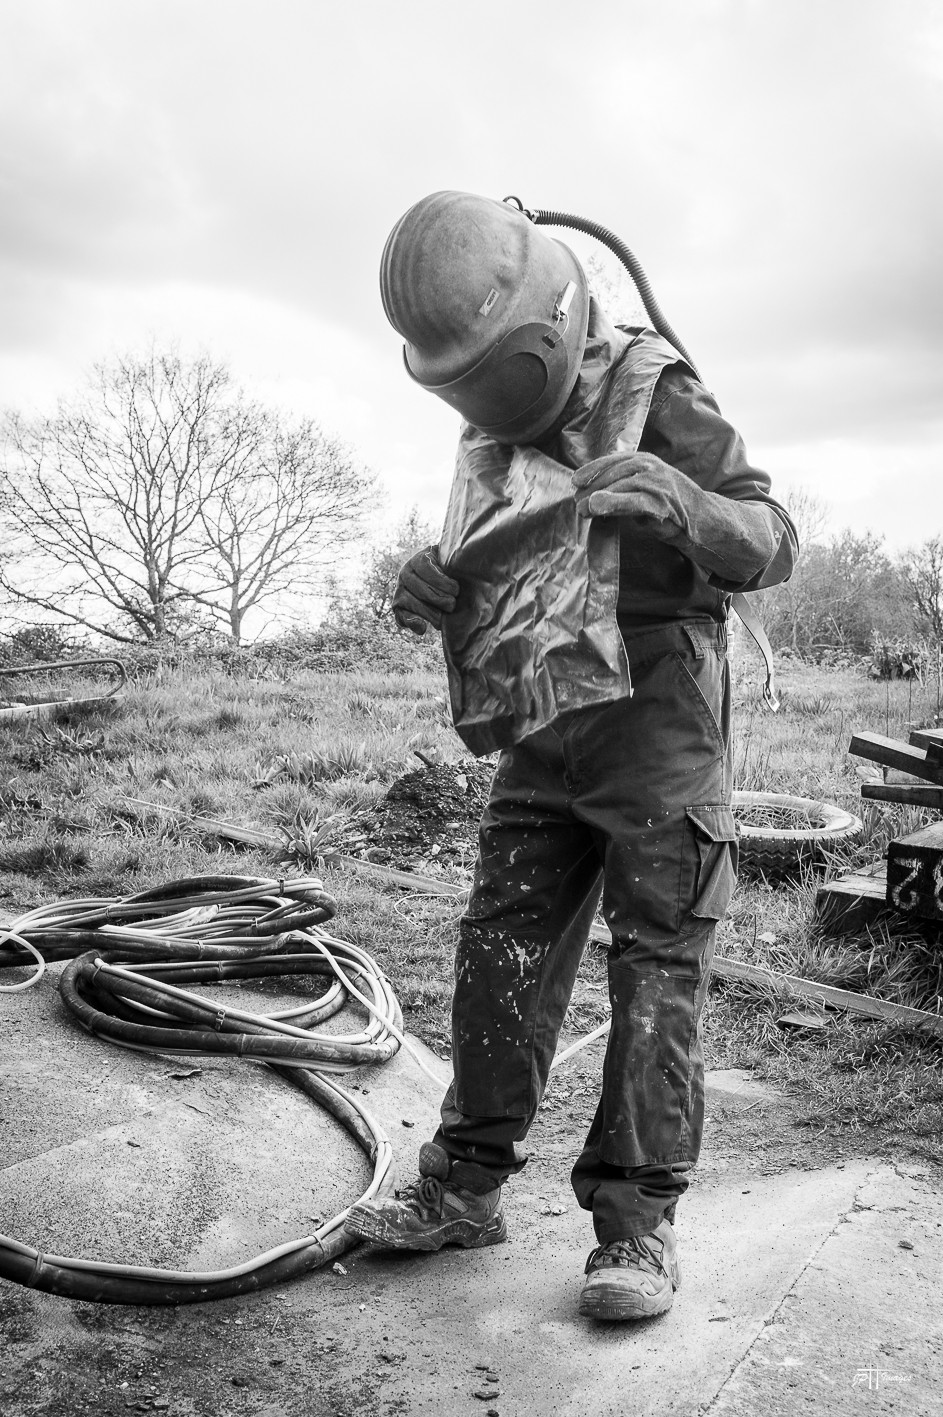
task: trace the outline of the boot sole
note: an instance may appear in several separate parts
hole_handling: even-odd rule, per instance
[[[594,1293],[581,1299],[578,1312],[581,1316],[599,1320],[620,1321],[638,1320],[657,1316],[669,1310],[673,1302],[673,1291],[669,1290],[666,1294],[650,1296]]]
[[[500,1212],[484,1224],[459,1219],[444,1223],[440,1226],[423,1232],[404,1232],[395,1228],[379,1215],[353,1208],[347,1217],[344,1227],[351,1233],[361,1239],[388,1249],[426,1251],[437,1251],[446,1245],[455,1245],[465,1248],[477,1248],[503,1243],[507,1238],[505,1220]]]
[[[597,1283],[582,1292],[578,1311],[581,1316],[606,1321],[631,1321],[654,1317],[666,1312],[672,1307],[675,1292],[680,1284],[680,1274],[675,1270],[669,1284],[657,1294],[646,1295],[634,1289],[614,1283],[610,1284]]]

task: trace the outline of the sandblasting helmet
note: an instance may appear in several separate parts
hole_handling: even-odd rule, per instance
[[[503,443],[528,443],[550,428],[561,412],[576,381],[585,343],[589,309],[587,279],[575,255],[562,243],[543,234],[521,211],[506,203],[462,192],[442,191],[425,198],[408,210],[390,233],[381,260],[381,294],[387,318],[405,340],[404,358],[408,372],[418,383],[456,408],[469,423]]]

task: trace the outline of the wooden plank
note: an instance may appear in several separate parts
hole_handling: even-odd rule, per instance
[[[943,1016],[876,998],[822,984],[796,976],[781,974],[735,960],[723,959],[719,963],[715,956],[713,971],[724,977],[765,985],[778,992],[797,994],[804,998],[813,999],[830,1007],[888,1022],[906,1023],[924,1028],[943,1037]]]
[[[943,1036],[943,1016],[806,980],[800,977],[776,973],[757,966],[715,955],[711,971],[718,976],[759,984],[775,992],[793,994],[825,1004],[830,1007],[877,1019],[919,1027]],[[338,853],[327,858],[328,862],[381,882],[424,893],[458,897],[467,895],[467,888],[447,881],[400,871]],[[199,823],[208,829],[211,825],[218,835],[231,840],[245,840],[250,836],[256,844],[282,844],[279,840],[264,833],[208,818],[192,818],[175,809],[137,799],[128,799],[140,805],[153,807],[186,820],[190,824]],[[593,924],[589,938],[600,945],[609,946],[612,937],[605,926]]]
[[[111,695],[86,698],[72,698],[42,703],[14,705],[0,709],[0,727],[4,724],[29,720],[38,721],[47,721],[68,710],[78,707],[85,709],[97,707],[109,702],[115,695]]]
[[[816,897],[816,919],[823,927],[850,933],[862,929],[887,910],[886,893],[886,864],[882,859],[867,870],[847,872],[819,888]]]
[[[943,766],[928,765],[926,750],[873,733],[861,733],[853,736],[849,748],[849,753],[886,766],[896,768],[933,783],[943,785]]]
[[[906,914],[933,921],[943,921],[943,822],[936,822],[917,832],[890,842],[888,850],[887,902],[895,908]]]
[[[429,894],[460,897],[468,894],[470,888],[443,879],[395,870],[360,858],[350,857],[340,853],[325,855],[325,864],[351,870],[366,877],[372,877],[378,884],[393,884],[403,889]]]
[[[906,783],[863,783],[861,789],[861,798],[928,808],[943,811],[943,787]]]
[[[943,766],[943,729],[919,729],[911,732],[909,741],[912,745],[926,750],[928,763],[939,766]]]
[[[168,805],[143,799],[137,799],[123,794],[121,799],[134,805],[163,813],[178,818],[187,825],[224,839],[265,848],[276,848],[284,846],[284,839],[258,829],[242,827],[222,820],[192,816]]]

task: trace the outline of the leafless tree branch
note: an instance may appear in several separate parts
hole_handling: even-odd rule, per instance
[[[254,402],[233,387],[227,368],[206,356],[185,363],[176,353],[153,350],[143,357],[126,356],[96,368],[83,394],[50,417],[31,421],[15,413],[5,418],[0,476],[0,515],[7,539],[2,585],[12,599],[119,641],[155,640],[177,633],[201,609],[234,640],[241,639],[249,610],[318,583],[325,555],[356,535],[372,481],[350,452],[310,420],[290,420]]]

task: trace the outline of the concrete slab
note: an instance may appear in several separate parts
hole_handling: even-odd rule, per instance
[[[864,1161],[819,1172],[750,1179],[750,1187],[696,1188],[679,1211],[683,1283],[670,1314],[642,1325],[598,1325],[577,1317],[582,1261],[594,1242],[590,1222],[564,1191],[544,1198],[514,1186],[507,1188],[508,1245],[484,1251],[405,1258],[370,1252],[352,1260],[349,1277],[340,1284],[329,1322],[333,1331],[355,1335],[358,1351],[416,1352],[423,1360],[394,1368],[383,1385],[384,1410],[424,1414],[474,1412],[481,1399],[483,1362],[500,1378],[491,1404],[505,1417],[529,1417],[536,1412],[572,1417],[590,1412],[605,1417],[693,1414],[705,1409],[742,1361],[845,1212],[851,1210],[874,1168]],[[296,1303],[305,1307],[307,1296],[299,1291]],[[563,1203],[562,1215],[546,1214]]]
[[[862,1413],[928,1414],[943,1412],[943,1199],[917,1172],[880,1166],[857,1190],[852,1208],[844,1212],[810,1259],[709,1410],[711,1417],[751,1417],[760,1410],[775,1417],[798,1410],[827,1412],[833,1417]]]
[[[563,1150],[548,1146],[505,1193],[510,1242],[491,1250],[391,1257],[365,1248],[278,1291],[179,1310],[113,1308],[61,1300],[0,1281],[0,1409],[9,1417],[160,1410],[177,1417],[439,1417],[497,1413],[499,1417],[745,1414],[943,1411],[939,1293],[943,1276],[943,1200],[926,1175],[869,1159],[767,1176],[736,1155],[705,1166],[679,1210],[683,1284],[670,1314],[643,1325],[593,1325],[575,1314],[583,1261],[593,1242],[590,1219],[572,1200]],[[76,1030],[48,983],[24,995],[0,998],[5,1092],[0,1141],[0,1230],[47,1249],[193,1268],[229,1263],[311,1229],[312,1217],[332,1214],[360,1194],[368,1172],[360,1153],[335,1124],[266,1071],[246,1065],[153,1057],[107,1047]],[[413,1174],[417,1145],[434,1128],[441,1089],[403,1052],[390,1066],[351,1076],[390,1133],[403,1175]],[[742,1069],[709,1077],[710,1092],[761,1101],[774,1095]],[[438,1076],[445,1068],[417,1045]]]
[[[40,988],[0,1000],[4,1040],[0,1100],[0,1232],[48,1252],[173,1268],[205,1269],[227,1266],[306,1233],[362,1195],[373,1173],[363,1152],[329,1116],[264,1067],[236,1061],[151,1055],[114,1047],[91,1037],[77,1026],[46,982]],[[435,1122],[440,1091],[404,1052],[382,1070],[382,1091],[374,1089],[376,1069],[363,1069],[340,1080],[360,1093],[369,1111],[371,1090],[381,1098],[384,1121],[404,1166],[412,1165],[411,1135],[424,1136]],[[244,990],[240,1000],[246,1007],[277,1007],[272,998]],[[417,1041],[411,1044],[441,1070],[441,1064]]]

